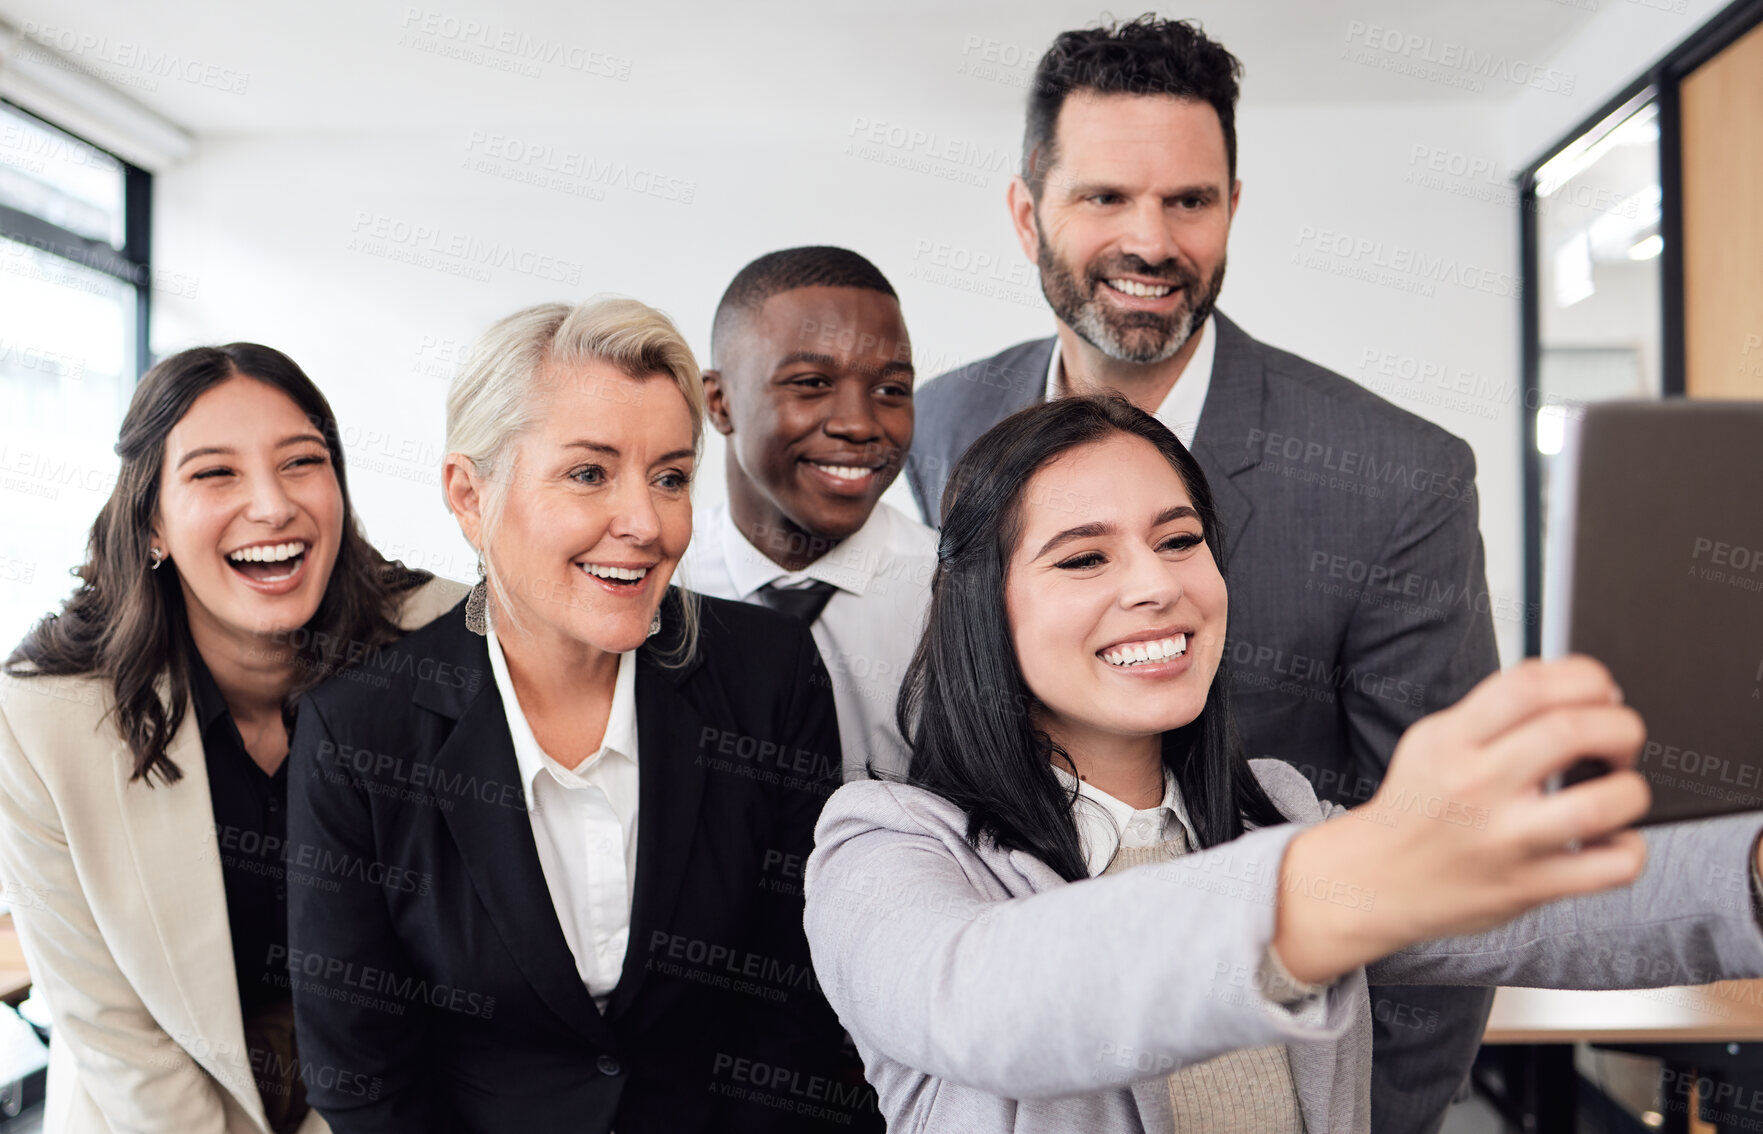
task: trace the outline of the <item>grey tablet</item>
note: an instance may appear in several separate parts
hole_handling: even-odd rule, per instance
[[[1542,654],[1585,653],[1604,662],[1648,727],[1640,767],[1653,786],[1653,805],[1643,824],[1763,808],[1763,402],[1669,401],[1594,403],[1568,425],[1562,451],[1554,459],[1547,520]],[[1567,773],[1567,783],[1599,773],[1603,765],[1587,763]]]

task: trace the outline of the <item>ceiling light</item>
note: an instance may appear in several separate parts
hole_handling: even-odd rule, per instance
[[[1628,251],[1628,256],[1631,260],[1640,261],[1650,260],[1660,255],[1664,246],[1662,235],[1655,233],[1634,244]]]
[[[1657,106],[1652,88],[1648,88],[1574,141],[1538,169],[1535,177],[1537,198],[1547,198],[1579,174],[1589,168],[1616,146],[1657,143]]]

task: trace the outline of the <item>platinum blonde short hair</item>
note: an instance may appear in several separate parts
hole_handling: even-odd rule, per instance
[[[632,298],[596,297],[578,304],[548,303],[525,308],[495,322],[474,341],[449,388],[446,409],[446,452],[464,455],[489,487],[482,501],[480,547],[489,584],[507,609],[507,592],[488,551],[513,479],[513,443],[538,420],[547,368],[601,361],[636,379],[671,381],[684,397],[691,413],[694,451],[701,451],[705,404],[700,368],[684,339],[667,315]],[[671,653],[671,664],[683,664],[691,655],[697,638],[698,610],[689,591],[679,590],[685,622],[679,648]]]

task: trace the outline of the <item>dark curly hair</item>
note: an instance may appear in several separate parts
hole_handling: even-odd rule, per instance
[[[1047,173],[1057,161],[1055,123],[1067,97],[1078,90],[1103,94],[1158,95],[1205,101],[1216,110],[1223,132],[1230,178],[1235,180],[1236,154],[1234,111],[1242,70],[1241,62],[1218,43],[1205,35],[1197,21],[1164,19],[1150,12],[1130,22],[1061,33],[1038,63],[1030,91],[1023,145],[1023,176],[1037,200]]]

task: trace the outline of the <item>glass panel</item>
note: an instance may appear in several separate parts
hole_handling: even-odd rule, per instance
[[[1649,89],[1574,141],[1539,170],[1536,178],[1539,287],[1531,299],[1539,311],[1540,362],[1538,403],[1528,409],[1536,414],[1537,447],[1543,453],[1540,510],[1545,522],[1553,461],[1546,459],[1560,450],[1564,422],[1588,401],[1659,396],[1662,390],[1660,193],[1657,106]]]
[[[0,202],[86,237],[106,242],[120,251],[124,242],[125,212],[124,170],[115,158],[4,104],[0,104]]]
[[[0,653],[7,653],[37,619],[57,606],[75,585],[67,571],[83,561],[89,529],[114,484],[118,463],[113,447],[134,383],[136,294],[131,285],[16,242],[0,238],[0,516]]]

